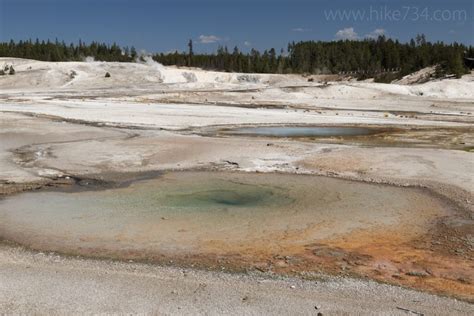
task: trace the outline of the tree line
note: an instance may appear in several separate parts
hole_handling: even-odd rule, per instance
[[[468,71],[463,62],[463,57],[474,57],[474,47],[456,43],[448,44],[441,42],[430,43],[423,34],[418,36],[406,43],[381,36],[376,39],[328,41],[309,41],[293,42],[289,44],[286,51],[282,49],[278,52],[273,48],[261,52],[255,49],[245,54],[235,46],[231,51],[225,46],[220,46],[215,53],[205,54],[194,52],[192,40],[188,44],[188,51],[154,54],[152,59],[165,65],[189,66],[212,70],[251,73],[340,74],[350,73],[360,78],[374,77],[380,81],[389,81],[428,66],[437,65],[436,76],[452,74],[459,77]],[[63,42],[35,41],[28,40],[16,42],[12,41],[0,43],[0,56],[28,58],[46,61],[79,61],[90,55],[100,61],[130,62],[140,57],[135,48],[121,47],[116,44],[108,45],[104,43],[93,42],[89,44],[82,42],[67,45]]]
[[[153,56],[155,60],[165,65],[192,66],[206,69],[232,72],[265,73],[331,74],[352,74],[360,78],[376,77],[382,81],[386,79],[392,80],[421,69],[425,67],[437,65],[436,76],[440,77],[451,73],[458,77],[468,72],[463,61],[463,57],[474,57],[474,47],[456,43],[448,44],[441,42],[432,43],[426,40],[425,35],[419,35],[405,44],[380,35],[377,39],[328,41],[309,41],[293,42],[289,44],[286,52],[282,49],[278,54],[274,48],[260,52],[254,49],[247,53],[243,53],[236,47],[230,52],[226,46],[218,48],[216,53],[210,54],[194,54],[190,40],[188,52],[161,53]]]
[[[63,41],[56,40],[52,42],[49,40],[40,42],[37,38],[34,42],[30,40],[16,42],[12,40],[0,43],[0,57],[14,57],[56,62],[65,61],[81,61],[90,56],[96,60],[105,61],[129,62],[134,60],[138,54],[135,48],[121,47],[115,43],[108,45],[104,43],[94,42],[87,44],[79,40],[78,44],[71,43],[68,45]]]

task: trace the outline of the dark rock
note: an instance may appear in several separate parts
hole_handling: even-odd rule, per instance
[[[406,275],[411,276],[421,277],[425,277],[429,275],[427,272],[423,271],[408,271],[406,274]]]
[[[228,164],[236,166],[238,166],[240,165],[236,162],[231,161],[227,160],[224,160],[224,162],[226,162]]]

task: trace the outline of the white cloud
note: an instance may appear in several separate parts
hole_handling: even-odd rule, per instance
[[[365,35],[366,38],[375,39],[377,39],[379,36],[386,35],[386,30],[381,28],[377,29],[376,29],[369,33]]]
[[[244,45],[247,46],[247,47],[252,45],[252,43],[248,41],[244,41]]]
[[[203,44],[208,44],[217,42],[221,40],[222,39],[217,36],[213,35],[200,35],[199,38],[199,42]]]
[[[336,32],[335,37],[336,39],[349,40],[357,40],[359,37],[357,33],[355,32],[353,27],[348,27],[350,28],[345,28],[340,30]]]
[[[298,27],[299,28],[293,28],[292,31],[295,32],[306,32],[310,31],[310,29]]]

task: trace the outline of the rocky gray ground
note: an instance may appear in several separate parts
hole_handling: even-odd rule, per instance
[[[293,279],[272,278],[267,275],[239,275],[155,266],[130,262],[126,263],[61,257],[55,254],[35,253],[18,248],[2,245],[0,249],[0,311],[7,314],[92,314],[108,313],[120,314],[141,313],[162,315],[223,315],[227,314],[254,315],[268,314],[309,315],[358,315],[473,315],[474,306],[464,302],[373,282],[343,278],[334,278],[316,282]]]

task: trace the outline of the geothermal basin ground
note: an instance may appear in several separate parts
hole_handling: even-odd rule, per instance
[[[474,115],[474,76],[409,85],[352,81],[347,78],[314,76],[312,83],[297,75],[244,75],[135,63],[76,62],[50,63],[19,59],[3,59],[15,65],[16,75],[0,77],[0,253],[0,312],[17,313],[60,311],[65,313],[98,312],[114,313],[143,312],[176,314],[263,313],[315,313],[315,306],[330,314],[379,313],[473,314],[473,259]],[[131,292],[138,304],[124,300]],[[96,291],[95,299],[88,295],[90,287]]]

